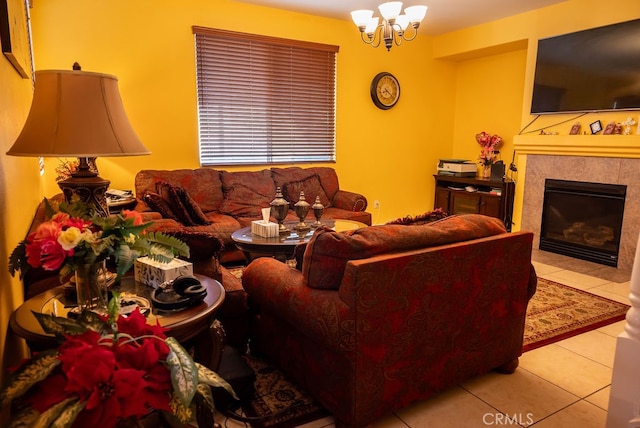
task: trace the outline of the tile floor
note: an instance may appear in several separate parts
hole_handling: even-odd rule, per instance
[[[513,375],[486,374],[445,391],[439,395],[390,414],[372,425],[376,428],[435,428],[520,426],[542,428],[601,428],[605,426],[616,341],[616,337],[624,328],[624,320],[593,331],[524,353],[520,359],[520,366]],[[533,262],[539,276],[628,304],[630,272],[622,272],[616,269],[536,250],[533,256]],[[329,428],[335,426],[331,417],[304,424],[303,428]],[[220,421],[223,427],[241,427],[245,425],[230,420]]]

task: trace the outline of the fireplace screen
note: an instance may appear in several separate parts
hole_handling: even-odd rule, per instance
[[[545,185],[540,241],[540,249],[610,266],[617,266],[626,190],[626,186],[620,185],[593,183],[547,179]]]

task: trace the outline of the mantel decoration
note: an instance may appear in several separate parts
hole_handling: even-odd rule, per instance
[[[197,418],[198,426],[213,426],[214,403],[210,386],[224,388],[237,399],[232,387],[217,374],[203,365],[196,363],[176,339],[165,335],[166,330],[158,324],[149,326],[138,308],[126,317],[119,315],[119,298],[110,300],[108,316],[101,316],[90,311],[83,311],[76,320],[34,313],[44,331],[61,339],[61,345],[56,349],[40,352],[13,373],[6,387],[0,394],[0,405],[12,404],[11,426],[66,427],[108,427],[137,426],[155,413],[160,413],[163,418],[187,423]]]
[[[491,175],[491,166],[494,162],[499,151],[496,149],[502,144],[502,138],[497,135],[491,135],[483,131],[476,135],[476,140],[481,147],[481,150],[479,158],[479,164],[483,167],[482,176],[488,179]]]
[[[428,7],[424,5],[409,6],[404,9],[404,14],[401,14],[402,2],[394,1],[380,4],[378,8],[382,17],[382,23],[379,23],[380,17],[373,17],[374,10],[356,10],[351,12],[352,20],[358,28],[360,32],[362,41],[377,48],[383,40],[388,52],[393,45],[400,46],[403,41],[411,41],[415,39],[418,33],[418,29],[427,12]],[[405,31],[410,25],[413,30],[410,38]]]
[[[100,285],[100,273],[107,258],[114,257],[117,277],[125,274],[134,264],[136,257],[147,256],[158,262],[168,263],[176,256],[189,256],[189,247],[179,239],[158,232],[154,233],[145,231],[152,223],[143,223],[141,214],[135,211],[123,210],[120,214],[103,217],[90,205],[75,199],[72,203],[60,202],[57,214],[49,201],[45,199],[45,206],[49,220],[40,224],[34,231],[13,250],[9,260],[9,271],[12,276],[19,270],[21,279],[27,269],[40,267],[48,271],[60,270],[61,280],[75,276],[76,292],[80,309],[98,307],[106,310],[106,293]]]

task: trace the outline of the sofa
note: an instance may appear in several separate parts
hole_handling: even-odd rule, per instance
[[[501,220],[476,214],[447,217],[433,222],[388,224],[339,233],[325,228],[317,230],[303,251],[300,270],[271,259],[256,259],[246,267],[242,279],[253,315],[250,328],[250,349],[282,370],[333,414],[337,426],[364,427],[388,413],[493,369],[508,373],[515,370],[521,353],[527,305],[536,288],[536,276],[531,260],[533,234],[529,232],[507,233]]]
[[[221,262],[245,261],[243,254],[235,248],[230,235],[239,229],[250,225],[253,220],[261,219],[261,209],[268,207],[279,187],[291,207],[285,221],[297,221],[293,206],[300,198],[300,191],[304,191],[306,201],[313,205],[317,195],[325,207],[323,215],[324,219],[348,219],[371,225],[371,214],[366,212],[367,200],[363,195],[340,189],[337,175],[334,169],[329,167],[313,167],[309,168],[290,167],[265,169],[258,171],[245,171],[231,172],[209,168],[170,170],[140,170],[135,177],[135,194],[138,201],[136,209],[146,213],[148,219],[154,219],[154,229],[169,233],[181,232],[184,239],[187,235],[210,234],[222,240],[223,246]],[[311,209],[307,218],[314,218]]]

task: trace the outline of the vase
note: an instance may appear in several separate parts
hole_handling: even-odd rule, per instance
[[[485,178],[490,178],[491,174],[491,165],[483,165],[482,173],[482,177]]]
[[[106,266],[105,261],[102,261],[94,263],[77,265],[75,272],[75,281],[78,311],[82,311],[87,309],[98,312],[106,312],[107,308]]]

